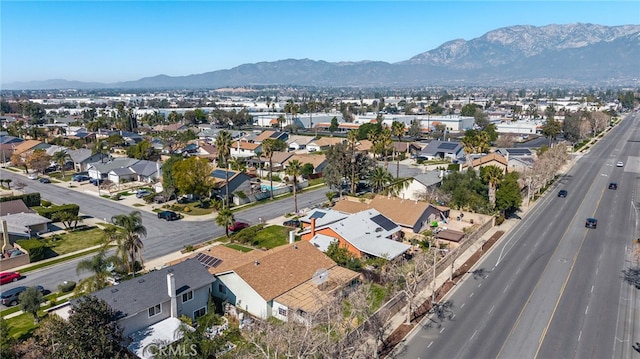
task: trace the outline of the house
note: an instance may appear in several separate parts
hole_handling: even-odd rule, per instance
[[[416,175],[409,182],[407,187],[402,189],[397,196],[400,198],[417,201],[425,199],[425,194],[432,192],[440,185],[444,174],[444,170],[433,170]]]
[[[70,158],[73,163],[75,171],[82,172],[86,171],[89,164],[95,162],[102,161],[106,161],[110,160],[109,155],[106,155],[99,153],[92,154],[92,151],[88,149],[82,148],[83,149],[69,150],[67,152]]]
[[[307,150],[310,152],[320,151],[324,151],[328,149],[328,148],[337,144],[345,142],[344,138],[334,137],[321,137],[307,144]]]
[[[474,160],[472,160],[473,168],[477,170],[483,167],[488,166],[495,166],[501,169],[504,175],[506,174],[508,167],[508,163],[506,158],[501,155],[497,153],[493,152],[493,153],[488,154]],[[466,168],[466,164],[462,168]]]
[[[205,142],[201,142],[199,147],[198,150],[197,156],[200,157],[206,158],[211,161],[217,161],[218,159],[218,152],[217,147],[211,144]]]
[[[533,164],[535,163],[536,157],[535,153],[528,148],[499,148],[494,152],[501,155],[507,159],[508,166],[507,171],[516,171],[523,172],[528,169],[532,168]]]
[[[43,142],[36,140],[26,140],[18,144],[17,143],[13,149],[13,155],[19,155],[23,162],[31,155],[35,149],[39,149]]]
[[[210,273],[214,275],[217,280],[213,287],[212,295],[220,300],[225,301],[261,319],[266,319],[272,316],[285,321],[292,318],[301,319],[307,313],[311,313],[317,310],[325,303],[324,299],[358,281],[359,274],[348,269],[342,268],[308,242],[295,242],[266,251],[253,251],[245,253],[221,246],[215,246],[206,251],[194,254],[194,258],[208,264]]]
[[[353,214],[370,209],[374,209],[404,229],[408,230],[411,233],[420,233],[428,229],[430,222],[444,218],[449,214],[426,202],[403,199],[397,197],[378,195],[371,200],[362,202],[345,199],[336,202],[333,207],[333,210]]]
[[[302,166],[308,163],[312,165],[314,169],[313,172],[314,175],[321,175],[327,163],[325,154],[296,154],[289,157],[283,164],[285,169],[286,169],[293,160],[297,160]]]
[[[261,151],[261,146],[259,143],[244,141],[238,141],[233,142],[230,148],[230,156],[236,158],[240,157],[244,157],[244,158],[257,156]]]
[[[208,305],[211,294],[212,284],[216,280],[199,261],[191,259],[187,259],[173,265],[159,269],[133,279],[121,282],[116,286],[111,286],[95,292],[90,295],[103,300],[111,307],[118,317],[117,321],[123,332],[123,336],[129,339],[126,344],[128,349],[139,358],[154,358],[147,350],[150,344],[155,343],[169,344],[181,339],[178,329],[183,323],[178,317],[185,316],[193,320],[208,313]],[[75,299],[49,310],[65,319],[68,318],[70,310],[79,301]]]
[[[393,260],[404,254],[412,247],[408,244],[402,243],[403,233],[401,227],[373,208],[346,216],[344,219],[322,226],[317,226],[316,220],[311,213],[305,221],[310,221],[311,226],[300,233],[302,239],[311,243],[322,251],[326,251],[331,243],[335,242],[344,247],[358,258],[367,257],[378,257]]]
[[[306,149],[306,148],[308,144],[316,139],[317,138],[312,136],[290,135],[287,141],[288,147],[290,151],[294,151]]]
[[[289,136],[286,132],[283,132],[271,130],[265,130],[253,139],[253,142],[257,143],[261,143],[266,139],[268,139],[281,140],[285,142],[288,140]]]
[[[13,213],[0,216],[0,223],[6,220],[10,241],[13,242],[13,239],[21,239],[33,237],[41,233],[48,232],[48,223],[52,222],[51,220],[32,212],[22,212],[18,213]],[[6,202],[2,202],[2,206],[4,206]]]
[[[418,152],[416,156],[419,159],[429,160],[438,159],[447,159],[456,160],[464,156],[463,148],[460,142],[448,141],[433,140],[419,152]]]
[[[105,163],[97,162],[92,163],[87,166],[87,172],[90,177],[96,179],[108,179],[114,183],[120,183],[132,181],[136,181],[148,183],[154,182],[162,176],[161,168],[159,163],[152,161],[132,159],[130,158],[117,157],[112,159]]]
[[[217,168],[212,171],[211,176],[213,178],[214,182],[212,194],[221,198],[226,198],[228,192],[232,196],[234,203],[239,204],[243,198],[237,196],[233,196],[234,193],[242,192],[244,195],[253,193],[256,189],[252,187],[251,178],[248,174],[240,171],[227,170],[223,168]]]

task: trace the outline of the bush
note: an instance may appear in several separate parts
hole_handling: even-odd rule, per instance
[[[68,293],[74,290],[76,286],[76,282],[72,281],[64,281],[64,282],[58,285],[58,288],[59,292],[64,293]]]
[[[50,207],[52,204],[52,202],[45,200],[41,200],[41,206],[44,207]]]
[[[500,215],[496,216],[495,223],[496,227],[497,226],[501,224],[505,221],[505,216],[502,214],[498,214]]]
[[[183,210],[186,214],[187,213],[191,211],[190,207],[186,206],[183,208]]]
[[[44,259],[45,253],[47,247],[44,243],[37,239],[33,238],[31,239],[21,240],[17,240],[16,243],[18,244],[25,250],[29,253],[30,261],[35,262]]]
[[[112,200],[116,200],[117,201],[121,199],[122,195],[122,193],[115,193],[117,194],[113,194],[111,197]]]
[[[20,199],[24,201],[25,205],[28,207],[40,206],[41,202],[41,198],[40,193],[36,192],[35,193],[31,193],[20,195],[14,196],[0,197],[0,202],[2,202]]]
[[[40,207],[36,209],[37,213],[42,216],[52,220],[57,213],[66,212],[70,213],[71,215],[78,216],[79,212],[79,206],[76,204],[69,204],[65,205],[46,207]]]

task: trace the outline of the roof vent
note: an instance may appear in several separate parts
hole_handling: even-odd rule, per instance
[[[297,245],[295,243],[293,247],[294,249],[298,249]]]
[[[255,260],[254,263],[255,266],[258,266],[260,264],[258,260]]]

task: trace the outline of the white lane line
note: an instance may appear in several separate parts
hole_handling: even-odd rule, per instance
[[[433,342],[432,340],[427,347],[428,348],[430,348],[432,346]]]
[[[472,340],[475,336],[477,334],[477,330],[475,330],[473,334],[470,338]]]
[[[464,307],[466,303],[463,303],[461,306],[462,309]]]
[[[495,307],[495,305],[493,305],[488,313],[490,314],[494,309]]]
[[[509,287],[509,285],[507,285],[503,291],[503,293],[507,293],[506,292]]]
[[[520,274],[519,273],[521,269],[522,268],[518,268],[518,269],[515,274],[518,275],[516,274]]]
[[[585,310],[585,316],[588,312],[588,304]]]
[[[578,343],[581,339],[582,331],[580,331],[578,339]]]
[[[591,293],[593,293],[594,287],[594,285],[592,285],[591,289]]]
[[[455,318],[455,314],[451,316],[453,317],[449,318],[452,320]]]
[[[483,283],[479,283],[477,287],[480,288],[482,284]]]
[[[441,334],[445,329],[445,327],[442,327],[442,329],[440,331]]]
[[[469,297],[469,298],[473,297],[474,293],[472,292]]]

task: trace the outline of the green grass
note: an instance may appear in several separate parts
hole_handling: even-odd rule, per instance
[[[254,250],[251,248],[247,247],[236,244],[225,244],[224,246],[229,248],[243,252],[248,252]]]
[[[374,310],[377,310],[384,302],[386,298],[387,294],[387,290],[386,288],[382,286],[377,284],[373,284],[371,287],[370,291],[370,295],[373,299],[372,302],[372,306]]]
[[[322,178],[317,178],[313,179],[309,179],[309,187],[311,187],[323,184],[324,183],[324,179]]]
[[[13,172],[18,172],[21,171],[17,169],[12,167],[6,167],[4,168]]]
[[[102,229],[95,227],[84,230],[79,230],[56,236],[57,240],[48,240],[51,249],[55,251],[59,255],[71,253],[104,243],[106,239],[106,234]]]
[[[28,338],[32,332],[36,327],[33,316],[27,313],[24,313],[17,316],[10,318],[6,319],[9,329],[9,336],[18,339],[24,338]],[[45,313],[41,310],[40,318],[44,317]]]
[[[71,181],[74,173],[70,172],[65,172],[65,176],[63,178],[62,173],[58,172],[52,172],[54,173],[50,173],[49,176],[50,178],[54,178],[60,181],[64,181],[67,182]]]
[[[288,234],[290,230],[289,228],[277,225],[272,225],[265,228],[257,232],[254,238],[254,242],[258,242],[257,246],[266,248],[271,249],[288,243]]]
[[[68,256],[49,260],[45,262],[37,262],[31,266],[20,269],[20,273],[25,273],[50,266],[81,257],[100,251],[100,247],[95,249],[89,250],[78,253],[73,254]]]
[[[144,204],[138,203],[134,203],[133,206],[136,207],[143,207],[146,205]]]

